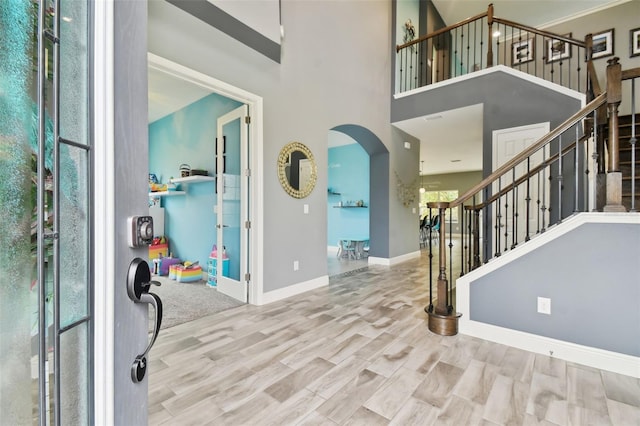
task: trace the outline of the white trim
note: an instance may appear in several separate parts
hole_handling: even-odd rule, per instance
[[[264,274],[263,255],[264,228],[263,224],[264,200],[264,192],[263,165],[261,160],[264,154],[263,133],[263,98],[259,96],[159,56],[148,52],[148,63],[149,67],[200,86],[226,97],[248,104],[251,118],[251,125],[249,129],[249,142],[251,146],[251,156],[250,161],[251,175],[250,212],[252,223],[250,236],[251,246],[249,265],[251,276],[249,295],[249,304],[260,304],[263,292],[263,278]]]
[[[596,368],[630,376],[640,379],[640,357],[636,357],[550,338],[487,324],[469,320],[463,315],[459,321],[459,333],[491,341],[524,350]]]
[[[544,29],[581,18],[585,16],[591,15],[602,11],[612,7],[618,6],[628,2],[632,0],[617,0],[595,6],[558,19],[553,20],[543,24],[535,26],[539,29]]]
[[[420,251],[414,251],[416,252],[411,252],[403,255],[391,258],[384,258],[368,256],[368,263],[371,265],[375,265],[392,266],[411,260],[418,258],[422,255]]]
[[[113,35],[114,31],[113,0],[94,2],[94,94],[93,99],[94,121],[94,134],[93,155],[94,167],[93,212],[94,222],[93,235],[94,270],[93,274],[94,292],[94,424],[114,424],[115,379],[114,375],[115,299],[114,275],[115,267],[115,252],[114,239],[115,231],[114,214],[115,206],[114,117],[114,54]]]
[[[320,277],[272,291],[261,294],[263,295],[258,305],[268,304],[312,290],[329,285],[329,279],[328,274]]]
[[[545,337],[470,320],[470,286],[472,282],[584,224],[591,223],[640,224],[640,214],[620,213],[589,213],[576,214],[562,221],[563,226],[554,226],[534,238],[526,244],[509,251],[480,268],[472,271],[457,279],[456,284],[457,309],[462,315],[459,321],[459,332],[468,335],[504,344],[537,353],[549,355],[551,350],[554,357],[605,370],[640,378],[640,358]]]
[[[509,67],[502,65],[497,65],[492,67],[470,73],[457,77],[393,95],[396,100],[417,94],[437,89],[443,87],[479,77],[498,72],[502,72],[524,80],[576,99],[580,101],[582,106],[586,105],[586,99],[585,95],[560,85]]]

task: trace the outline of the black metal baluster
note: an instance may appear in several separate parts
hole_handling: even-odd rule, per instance
[[[483,240],[484,244],[483,257],[483,263],[487,263],[489,259],[489,251],[490,229],[490,216],[488,212],[489,208],[489,203],[485,201],[484,210],[483,220],[484,230],[484,236]],[[487,186],[484,191],[484,200],[488,200],[489,189]]]
[[[562,138],[562,134],[558,138],[558,220],[557,224],[562,222],[562,201],[563,181],[563,177],[562,175],[563,171]]]
[[[574,162],[575,172],[575,188],[574,213],[580,211],[579,206],[579,193],[580,195],[579,187],[580,189],[579,182],[579,141],[580,143],[579,136],[579,127],[576,123],[575,128],[575,139],[574,158],[575,164]]]
[[[509,192],[506,192],[504,196],[505,201],[504,210],[504,217],[505,221],[504,226],[504,251],[507,251],[509,246],[508,243],[508,239],[509,225],[508,221],[509,213],[509,202],[508,200],[509,196]],[[513,230],[513,222],[511,226]],[[512,223],[513,221],[513,216],[512,218]],[[512,196],[513,198],[513,194],[512,192]]]
[[[537,217],[536,230],[536,234],[539,234],[541,231],[541,226],[540,228],[541,220],[541,201],[540,197],[541,191],[541,173],[543,172],[544,168],[536,174],[537,178],[537,199],[536,203]],[[544,178],[542,178],[543,183],[544,182]]]
[[[514,166],[512,174],[512,215],[513,219],[512,228],[512,244],[511,249],[515,248],[517,245],[518,219],[519,216],[518,211],[518,187],[515,182],[516,182],[516,177],[515,168]]]
[[[453,311],[453,289],[454,273],[452,265],[453,259],[453,242],[452,233],[453,225],[452,227],[453,215],[453,209],[449,207],[449,246],[449,269],[451,278],[448,282],[448,310],[450,315]]]
[[[501,253],[500,246],[500,234],[501,220],[500,199],[500,195],[498,195],[498,197],[495,204],[496,206],[495,210],[496,210],[495,238],[496,242],[496,251],[493,257],[499,257]],[[498,178],[498,193],[500,194],[501,188],[501,178]]]
[[[546,191],[547,187],[546,176],[546,165],[542,170],[542,204],[541,208],[542,222],[542,226],[540,230],[540,234],[541,233],[545,232],[546,216],[546,212],[547,208],[546,203]],[[547,149],[543,148],[543,164],[547,163],[546,162],[546,150]],[[551,178],[551,170],[549,170],[549,178]]]
[[[432,296],[433,292],[432,286],[433,282],[433,251],[432,242],[433,234],[432,236],[433,230],[431,224],[433,224],[432,208],[430,206],[429,209],[429,257],[429,303],[428,310],[433,312],[433,300]]]
[[[526,196],[525,200],[526,206],[525,205],[526,210],[525,237],[525,242],[530,241],[530,210],[531,206],[530,187],[531,176],[530,175],[530,157],[527,157],[527,171],[526,192]]]

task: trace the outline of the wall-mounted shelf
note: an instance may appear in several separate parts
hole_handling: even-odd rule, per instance
[[[328,191],[328,195],[341,195],[341,193],[336,192]]]
[[[198,175],[194,175],[192,176],[177,178],[173,178],[172,181],[174,183],[192,183],[203,182],[214,181],[216,177],[210,176]]]
[[[368,206],[362,206],[350,205],[349,206],[341,205],[343,206],[335,205],[334,208],[368,208]]]
[[[156,192],[149,192],[149,197],[151,198],[155,197],[170,196],[184,195],[187,193],[184,191],[158,191]]]

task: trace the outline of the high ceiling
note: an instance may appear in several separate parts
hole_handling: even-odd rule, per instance
[[[493,3],[495,16],[538,28],[543,28],[547,26],[599,10],[616,4],[623,3],[630,0],[492,0],[432,0],[438,11],[447,25],[454,24],[467,18],[481,13],[487,10],[489,3]]]
[[[421,140],[421,170],[426,174],[449,173],[482,169],[481,139],[482,135],[482,107],[478,105],[452,111],[447,111],[427,117],[420,117],[393,124]],[[493,0],[495,15],[504,18],[532,26],[541,27],[630,0]],[[154,121],[182,108],[212,92],[192,83],[180,80],[161,72],[149,68],[149,123]],[[490,0],[432,0],[447,25],[480,13],[486,10]],[[331,132],[329,140],[339,144],[353,142],[352,138],[341,139],[338,132]],[[444,143],[455,139],[456,144]],[[464,126],[457,125],[463,120]]]
[[[436,174],[478,170],[482,170],[482,109],[480,105],[443,112],[396,123],[394,125],[421,140],[420,161],[422,174]],[[540,28],[621,3],[630,0],[493,0],[495,16]],[[432,0],[445,22],[449,25],[486,11],[490,0]]]

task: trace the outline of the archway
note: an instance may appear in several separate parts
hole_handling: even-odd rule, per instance
[[[365,151],[369,157],[369,186],[370,190],[369,203],[369,231],[370,247],[369,251],[370,261],[372,257],[383,258],[389,258],[389,151],[380,139],[368,129],[358,125],[350,124],[343,124],[330,129],[344,134],[355,140]]]

